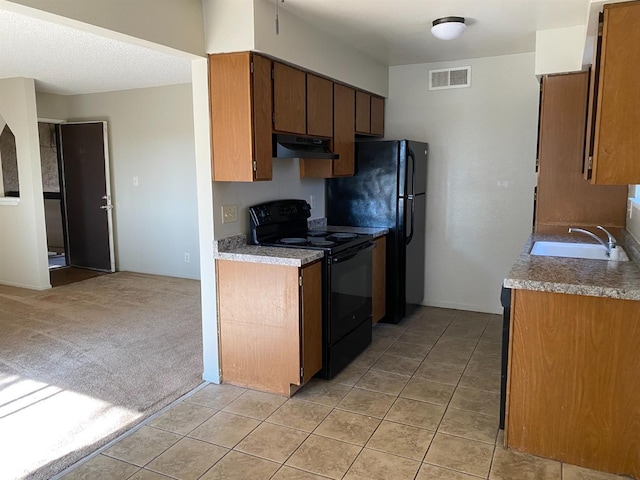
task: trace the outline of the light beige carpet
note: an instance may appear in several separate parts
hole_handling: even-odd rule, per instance
[[[202,348],[200,286],[198,281],[158,276],[119,272],[44,291],[36,291],[0,286],[0,476],[1,480],[19,478],[45,479],[57,473],[200,384],[202,372]]]

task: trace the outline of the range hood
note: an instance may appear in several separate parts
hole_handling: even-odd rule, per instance
[[[329,148],[329,144],[330,140],[323,138],[298,136],[294,135],[283,135],[279,134],[273,136],[273,157],[278,158],[292,158],[315,159],[338,159],[339,155],[332,152]]]

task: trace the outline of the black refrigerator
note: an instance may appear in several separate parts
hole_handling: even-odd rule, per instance
[[[387,240],[386,315],[383,321],[396,324],[408,314],[413,306],[421,303],[424,291],[426,191],[428,144],[407,140],[373,141],[356,142],[355,176],[329,179],[327,183],[327,220],[329,225],[371,227],[384,227],[389,229]]]

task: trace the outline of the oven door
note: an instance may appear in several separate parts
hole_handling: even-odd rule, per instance
[[[372,298],[372,254],[375,244],[368,242],[353,249],[328,257],[327,291],[329,299],[327,325],[329,345],[333,345],[371,316]]]

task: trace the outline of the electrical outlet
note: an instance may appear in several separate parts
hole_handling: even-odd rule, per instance
[[[134,176],[133,179],[133,186],[139,186],[139,180],[138,176]]]
[[[238,221],[237,205],[226,205],[222,207],[222,223],[230,223]]]
[[[187,252],[185,252],[184,255],[184,261],[185,263],[189,263],[190,261],[190,254]]]

